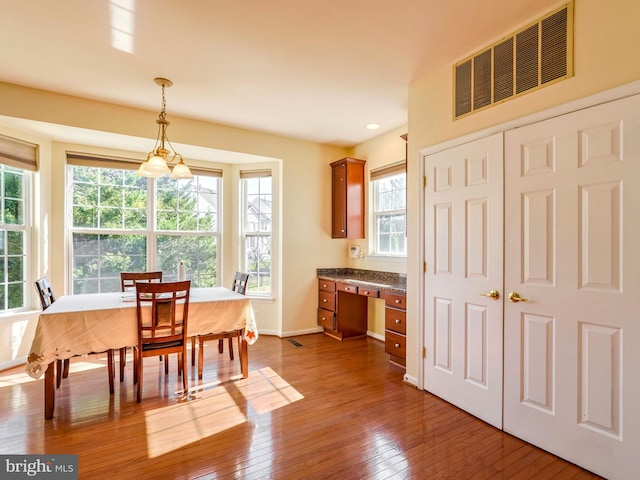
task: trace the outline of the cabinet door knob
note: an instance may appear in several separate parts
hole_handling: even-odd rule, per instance
[[[370,294],[369,293],[369,291],[364,291],[363,293],[366,295]]]
[[[401,300],[400,299],[396,299],[395,302],[397,304],[401,303]]]
[[[398,324],[402,323],[401,322],[401,320],[399,319],[395,319],[395,323]]]
[[[327,299],[323,299],[323,302],[326,303],[327,301]]]
[[[395,343],[394,345],[396,348],[400,348],[400,344],[399,343]]]

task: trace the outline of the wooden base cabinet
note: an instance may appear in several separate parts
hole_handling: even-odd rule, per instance
[[[367,316],[368,302],[367,297],[371,295],[368,290],[359,294],[358,287],[341,282],[336,282],[319,279],[318,324],[323,327],[325,333],[340,340],[364,336],[367,332]]]
[[[385,350],[390,356],[390,361],[401,366],[406,367],[406,295],[404,295],[383,291],[379,296],[385,300]]]

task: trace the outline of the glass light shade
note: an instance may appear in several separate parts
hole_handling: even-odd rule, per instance
[[[144,171],[150,176],[158,177],[169,174],[170,170],[165,159],[157,155],[152,155],[145,163]]]
[[[193,175],[187,165],[180,158],[180,162],[174,166],[171,175],[170,173],[170,178],[174,178],[187,179],[193,178]]]
[[[145,162],[141,163],[136,173],[139,176],[148,177],[152,177],[153,175],[152,173],[148,172],[146,168],[147,164],[146,160]]]

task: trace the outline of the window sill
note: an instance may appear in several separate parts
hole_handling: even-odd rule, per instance
[[[407,256],[395,255],[368,254],[365,258],[369,260],[382,261],[402,263],[406,263],[407,259]]]
[[[42,310],[23,310],[19,311],[3,312],[0,316],[0,324],[9,324],[14,322],[19,321],[29,320],[33,318],[37,318],[41,311]]]
[[[274,303],[275,299],[273,297],[269,296],[254,296],[249,294],[245,295],[253,302],[258,303],[262,303],[267,304]]]

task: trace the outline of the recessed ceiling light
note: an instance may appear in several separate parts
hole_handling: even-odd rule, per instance
[[[366,125],[366,128],[370,130],[374,130],[380,128],[380,125],[378,124],[373,123]]]

